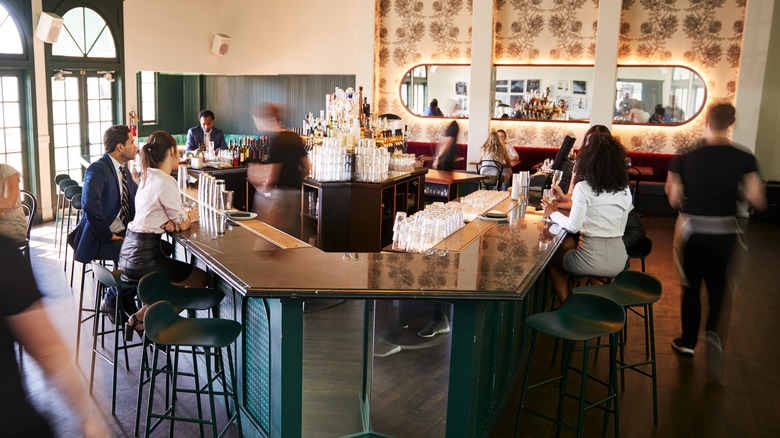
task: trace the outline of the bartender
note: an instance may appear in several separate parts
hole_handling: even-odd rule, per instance
[[[186,143],[187,147],[187,151],[192,151],[197,150],[202,147],[207,148],[210,142],[214,142],[214,149],[226,149],[227,147],[223,131],[217,128],[213,127],[214,119],[214,113],[210,110],[201,110],[198,116],[200,124],[189,129]]]

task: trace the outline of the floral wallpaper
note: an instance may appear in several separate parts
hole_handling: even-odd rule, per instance
[[[707,103],[735,100],[746,0],[623,0],[618,47],[618,64],[675,64],[687,66],[700,74],[707,84]],[[436,142],[450,120],[426,119],[412,116],[404,109],[399,96],[400,80],[412,66],[425,63],[470,63],[472,0],[377,0],[374,101],[378,112],[399,114],[408,128],[410,141]],[[496,63],[539,64],[587,64],[594,63],[599,0],[495,0],[494,59]],[[696,144],[703,133],[703,112],[693,122],[673,128],[615,125],[613,131],[631,151],[678,154]],[[540,147],[558,147],[566,134],[573,133],[580,138],[588,128],[588,124],[492,121],[491,129],[506,129],[513,144]],[[461,118],[459,143],[468,143],[468,120]]]

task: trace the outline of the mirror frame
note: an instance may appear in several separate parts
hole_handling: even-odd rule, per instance
[[[698,117],[707,105],[708,95],[708,89],[706,81],[702,75],[695,69],[685,65],[677,64],[617,64],[615,67],[617,82],[617,69],[621,67],[677,67],[686,69],[693,72],[702,79],[704,91],[704,98],[702,107],[683,123],[667,124],[639,123],[612,122],[613,125],[626,126],[647,126],[659,128],[666,128],[679,127],[692,122]],[[471,63],[437,63],[435,64],[423,63],[411,66],[404,74],[401,78],[397,91],[399,100],[402,104],[403,108],[409,115],[422,119],[441,119],[458,120],[468,119],[468,117],[426,116],[414,114],[403,101],[401,93],[401,86],[405,78],[416,68],[423,66],[435,65],[444,66],[471,66]],[[554,123],[566,123],[589,124],[592,120],[546,120],[524,119],[504,119],[491,117],[490,121],[511,122]],[[594,64],[510,64],[500,63],[498,64],[493,64],[493,68],[501,66],[508,67],[590,67],[595,68]],[[492,81],[494,90],[495,72],[494,72]]]
[[[407,70],[401,78],[397,91],[399,100],[401,103],[405,111],[412,116],[422,119],[458,120],[468,120],[470,117],[460,117],[438,116],[424,116],[413,113],[404,102],[402,97],[401,88],[406,77],[415,69],[421,66],[432,66],[430,65],[444,66],[463,67],[465,66],[470,67],[471,63],[437,63],[433,64],[425,63],[420,64],[416,64]],[[469,82],[469,89],[470,87],[470,80]]]
[[[618,64],[616,67],[616,83],[619,78],[617,75],[617,68],[624,67],[655,67],[660,68],[662,67],[673,68],[677,67],[686,69],[697,75],[702,81],[704,92],[704,97],[702,105],[696,112],[683,123],[666,124],[644,123],[636,123],[616,122],[613,120],[613,125],[626,126],[647,126],[659,128],[666,128],[679,127],[685,125],[694,121],[702,112],[706,108],[708,99],[708,89],[706,81],[702,75],[696,70],[688,66],[677,64]],[[617,93],[613,98],[617,99]]]

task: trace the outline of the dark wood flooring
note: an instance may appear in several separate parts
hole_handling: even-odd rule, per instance
[[[693,359],[681,357],[670,348],[670,341],[679,334],[680,287],[671,256],[673,218],[647,216],[644,220],[655,247],[648,260],[648,271],[663,281],[664,297],[654,306],[658,370],[659,426],[653,426],[649,379],[632,373],[626,374],[626,390],[620,394],[621,437],[780,437],[780,422],[773,417],[780,411],[780,352],[776,338],[780,330],[780,224],[751,222],[745,231],[749,250],[735,296],[728,338],[725,342],[724,381],[720,386],[706,381],[706,344],[700,343]],[[356,432],[361,423],[358,410],[363,360],[357,348],[362,341],[362,318],[348,321],[354,315],[363,315],[363,302],[355,301],[318,312],[308,313],[304,320],[304,436],[324,437]],[[448,370],[449,342],[444,342],[375,360],[373,372],[372,419],[375,431],[399,437],[443,437],[445,392],[441,388],[448,378]],[[47,310],[67,346],[75,347],[75,295],[71,294],[53,243],[52,227],[50,222],[33,230],[33,266],[40,286],[46,296]],[[119,368],[118,416],[110,416],[111,377],[109,365],[98,362],[95,395],[95,412],[109,425],[112,436],[131,436],[136,392],[138,353],[133,352],[130,371]],[[36,364],[26,355],[23,367],[31,401],[51,420],[57,436],[79,436],[77,428],[61,398],[46,385]],[[412,319],[401,324],[401,332],[384,333],[390,311],[386,309],[368,323],[376,324],[378,336],[386,334],[401,343],[411,339],[425,321]],[[532,369],[532,379],[541,379],[557,370],[549,368],[552,342],[542,339]],[[493,436],[497,438],[512,437],[520,391],[518,387]],[[530,437],[554,436],[556,429],[544,421],[525,414],[520,435]],[[557,396],[553,386],[529,396],[529,404],[541,409],[553,407]],[[642,353],[639,321],[630,317],[628,353]],[[595,411],[586,417],[585,436],[600,436],[602,416]],[[89,371],[89,336],[83,337],[79,365],[87,380]],[[328,373],[314,376],[307,367],[330,363]],[[193,436],[195,429],[177,425],[176,436]],[[331,413],[348,406],[356,408],[353,414],[335,416]],[[605,371],[602,355],[595,365],[597,374]]]

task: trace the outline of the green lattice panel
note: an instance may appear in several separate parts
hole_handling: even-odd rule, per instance
[[[247,304],[245,324],[245,348],[244,379],[246,383],[245,394],[245,405],[248,411],[267,433],[270,429],[270,331],[266,305],[264,299],[247,299]]]

